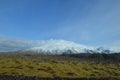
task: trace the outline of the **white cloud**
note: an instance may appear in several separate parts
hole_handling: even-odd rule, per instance
[[[24,49],[30,47],[31,43],[31,41],[23,40],[17,39],[13,39],[2,37],[0,37],[0,51],[11,51]]]

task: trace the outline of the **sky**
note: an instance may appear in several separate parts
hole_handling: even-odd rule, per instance
[[[4,37],[13,38],[17,38],[31,40],[47,40],[52,39],[59,40],[59,39],[71,41],[87,45],[94,46],[107,45],[111,45],[120,46],[120,0],[0,0],[0,36]]]

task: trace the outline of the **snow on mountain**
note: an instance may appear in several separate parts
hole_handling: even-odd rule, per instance
[[[101,47],[98,48],[97,47],[95,51],[98,53],[111,53],[113,51],[107,48]]]
[[[63,40],[40,40],[36,41],[28,40],[12,39],[2,38],[0,36],[0,52],[4,52],[17,51],[19,50],[26,51],[42,52],[47,53],[59,53],[59,54],[64,52],[69,53],[97,53],[95,52],[100,53],[111,53],[111,50],[106,48],[101,47],[97,48],[92,47],[83,45],[69,41]]]
[[[108,53],[113,53],[115,52],[110,49],[103,47],[99,47],[97,48],[93,49],[95,50],[86,49],[86,52],[89,53],[103,53],[110,54]]]
[[[38,43],[37,47],[34,47],[26,50],[38,52],[44,52],[57,53],[61,53],[65,52],[69,50],[73,52],[74,53],[80,53],[85,52],[85,49],[92,49],[92,47],[90,47],[78,44],[73,42],[62,40],[46,40],[48,41],[43,41],[40,43],[39,41],[39,45]]]

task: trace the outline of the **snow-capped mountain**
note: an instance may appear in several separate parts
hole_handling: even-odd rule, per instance
[[[57,54],[55,53],[59,54],[64,53],[69,53],[67,54],[72,53],[104,53],[108,54],[114,52],[110,50],[110,49],[102,47],[95,48],[93,47],[82,45],[72,42],[63,40],[49,40],[40,42],[39,43],[37,47],[33,47],[25,50],[23,51],[31,51],[41,53],[39,52],[47,53],[51,53],[55,54],[53,53]]]
[[[48,41],[43,41],[40,43],[39,41],[39,46],[28,49],[24,50],[27,51],[33,51],[37,52],[52,53],[58,53],[69,52],[67,51],[71,52],[70,51],[73,53],[84,53],[85,51],[85,49],[90,49],[94,50],[92,49],[94,48],[83,45],[78,44],[73,42],[62,40],[46,40]]]
[[[22,51],[31,51],[41,53],[41,52],[46,53],[55,53],[59,54],[64,53],[111,53],[111,50],[101,47],[97,48],[92,47],[83,45],[69,41],[63,40],[44,40],[34,41],[26,40],[14,39],[10,39],[0,38],[0,52],[8,52],[21,50]]]

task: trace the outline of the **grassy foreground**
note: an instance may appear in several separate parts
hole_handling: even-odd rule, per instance
[[[33,76],[45,78],[47,77],[50,78],[58,77],[63,78],[113,78],[120,79],[120,63],[115,64],[111,63],[108,64],[104,63],[96,63],[92,61],[85,61],[72,58],[71,59],[70,57],[71,61],[64,58],[63,57],[60,61],[59,56],[58,60],[55,56],[43,59],[40,59],[46,56],[41,57],[40,55],[36,57],[30,58],[30,57],[34,56],[28,55],[16,56],[12,54],[13,55],[3,54],[5,55],[0,55],[0,76],[2,75],[6,75],[19,76],[17,75],[24,76]]]

